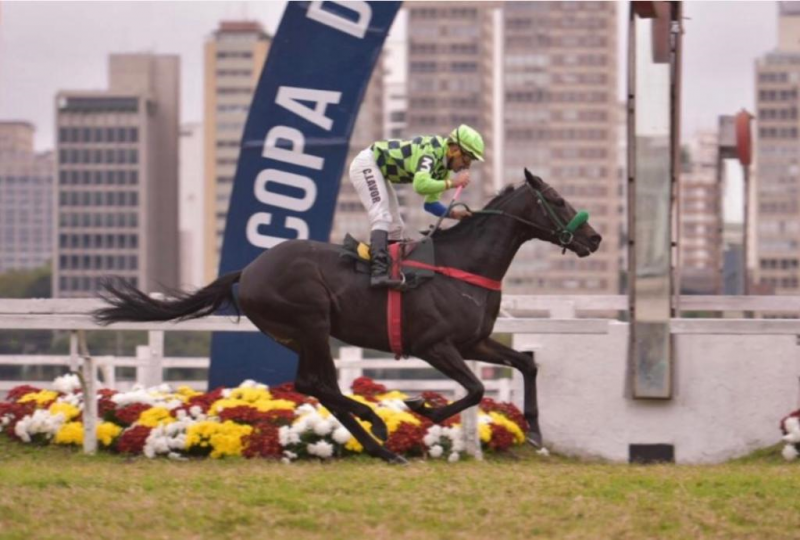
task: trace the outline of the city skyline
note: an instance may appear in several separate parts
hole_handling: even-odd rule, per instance
[[[61,89],[101,89],[106,80],[105,59],[111,53],[144,52],[180,55],[182,68],[181,123],[202,121],[203,104],[202,44],[222,20],[247,18],[261,22],[268,33],[274,34],[286,2],[208,2],[198,3],[176,2],[143,3],[135,2],[113,2],[92,4],[92,11],[88,13],[75,2],[4,3],[0,23],[0,119],[26,121],[36,126],[35,147],[37,151],[53,149],[55,144],[52,96]],[[743,107],[754,110],[755,59],[777,46],[777,2],[736,2],[709,3],[698,2],[686,4],[684,72],[683,137],[702,129],[715,129],[719,114],[733,114]],[[402,11],[386,43],[402,65],[406,18]],[[618,51],[622,60],[626,49],[627,7],[621,4],[618,8]],[[625,92],[624,70],[619,70],[618,95],[621,100]],[[134,32],[131,20],[148,26],[147,32]],[[402,77],[402,73],[392,72],[390,81]],[[40,39],[46,32],[48,40]]]

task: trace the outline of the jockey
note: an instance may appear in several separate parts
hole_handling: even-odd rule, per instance
[[[359,153],[354,159],[349,170],[350,178],[361,200],[368,212],[370,223],[371,287],[392,286],[400,283],[389,279],[390,258],[387,247],[389,239],[394,241],[403,239],[404,226],[399,210],[396,194],[391,184],[412,184],[415,192],[425,197],[424,209],[435,216],[443,216],[448,210],[439,200],[445,190],[469,185],[469,167],[474,160],[484,161],[484,143],[480,134],[469,126],[462,124],[450,133],[449,137],[423,136],[406,141],[396,140],[380,141]],[[460,207],[452,210],[447,217],[459,220],[469,215],[467,210]]]

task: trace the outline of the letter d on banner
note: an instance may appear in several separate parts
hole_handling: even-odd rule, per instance
[[[220,264],[220,275],[242,269],[262,252],[286,240],[299,238],[328,241],[350,138],[360,105],[374,67],[401,2],[315,1],[288,3],[260,77],[246,123],[228,212]],[[209,387],[236,386],[246,378],[273,385],[294,380],[297,360],[294,353],[261,334],[215,333],[212,339]]]

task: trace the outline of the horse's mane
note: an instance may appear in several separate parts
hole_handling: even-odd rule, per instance
[[[440,229],[435,232],[432,237],[437,240],[448,238],[452,239],[463,234],[466,231],[470,231],[490,217],[489,215],[482,215],[478,214],[461,221],[452,227],[445,229]],[[516,190],[518,186],[513,185],[509,185],[504,188],[483,207],[483,209],[495,209],[502,205]]]

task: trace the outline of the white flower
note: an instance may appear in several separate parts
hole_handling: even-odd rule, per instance
[[[798,456],[798,452],[794,444],[788,444],[783,447],[782,453],[783,457],[788,461],[794,461]]]
[[[323,459],[330,458],[333,454],[333,450],[334,448],[332,444],[324,440],[322,440],[315,443],[309,444],[307,448],[309,453],[313,455],[316,455]]]
[[[296,408],[296,414],[299,416],[303,416],[309,414],[317,413],[317,409],[311,404],[305,403]]]
[[[794,443],[796,442],[800,442],[800,419],[793,416],[788,418],[784,422],[784,429],[787,431],[787,435],[783,437],[785,441]]]
[[[288,446],[289,444],[291,429],[287,426],[281,426],[278,431],[279,438],[279,442],[282,447]]]
[[[333,440],[337,443],[342,445],[346,444],[350,440],[351,436],[350,432],[342,426],[334,430],[332,436]]]
[[[285,458],[285,457],[281,459],[281,462],[285,464],[291,464],[292,462],[289,458]]]
[[[546,457],[550,455],[549,450],[546,449],[548,448],[543,447],[536,452],[539,455],[544,456]]]
[[[190,407],[189,412],[192,416],[199,419],[202,416],[204,416],[203,411],[201,407],[197,405],[193,405],[195,406]]]
[[[429,451],[429,455],[433,458],[438,458],[442,456],[443,452],[443,447],[437,444],[433,446],[432,446]]]
[[[439,442],[439,437],[435,437],[434,435],[429,432],[423,437],[423,442],[426,446],[431,447]]]
[[[32,435],[43,434],[49,439],[58,432],[65,420],[65,416],[61,413],[54,415],[50,414],[47,410],[41,409],[34,411],[33,415],[28,415],[22,418],[15,426],[15,433],[23,442],[30,443]]]
[[[188,459],[180,454],[175,452],[171,452],[166,456],[170,459],[180,461],[187,461]]]
[[[80,389],[81,385],[79,377],[75,374],[66,374],[55,379],[53,383],[53,389],[64,394],[71,394]]]
[[[222,397],[226,399],[229,398],[232,392],[232,389],[225,388],[221,393]]]
[[[323,437],[327,435],[332,431],[333,428],[332,423],[324,419],[322,419],[316,423],[313,428],[315,434]]]
[[[290,460],[297,459],[298,455],[292,451],[286,450],[283,452],[283,454],[286,458]]]
[[[449,456],[447,461],[453,463],[459,461],[460,457],[459,453],[457,452],[452,452]]]

